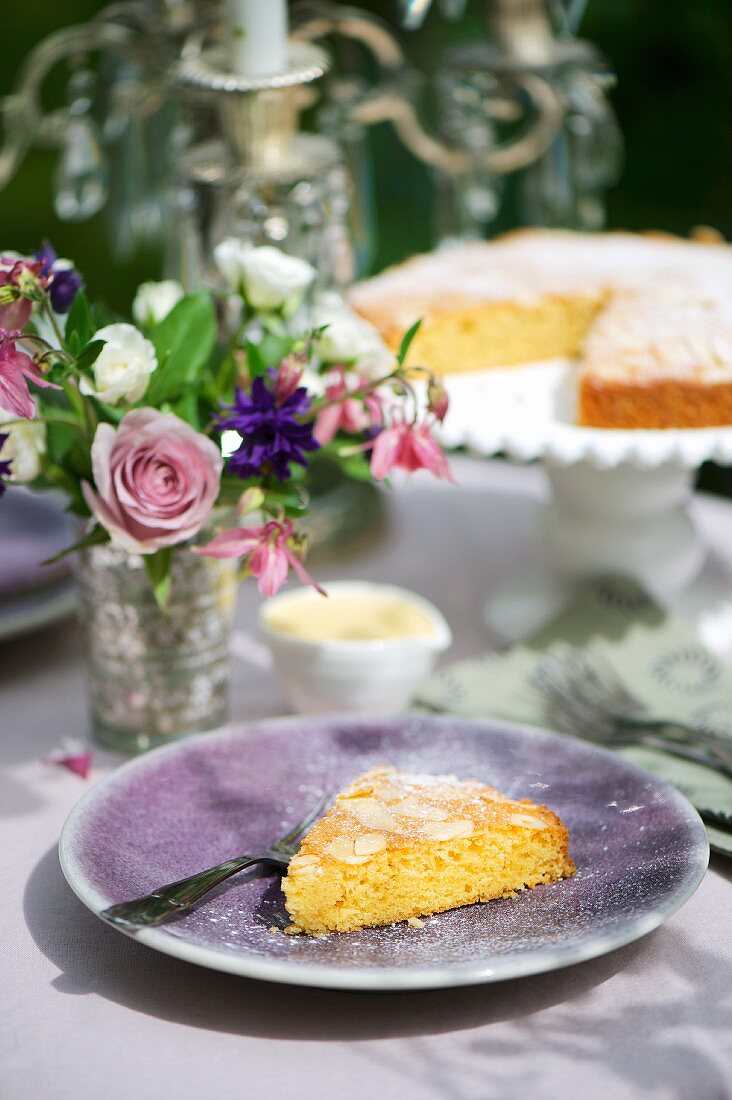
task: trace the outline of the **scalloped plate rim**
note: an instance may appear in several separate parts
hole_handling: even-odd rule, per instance
[[[707,460],[728,461],[732,460],[732,426],[686,429],[604,429],[584,427],[548,414],[531,422],[531,430],[526,430],[526,421],[515,425],[491,420],[491,397],[500,389],[514,389],[514,398],[523,399],[534,372],[545,373],[547,378],[566,371],[572,360],[557,358],[531,363],[446,375],[445,382],[452,404],[445,427],[439,432],[446,446],[466,446],[485,457],[504,451],[518,461],[548,459],[564,467],[587,461],[600,469],[611,469],[624,462],[642,469],[651,469],[669,462],[677,462],[692,470]],[[482,388],[469,404],[470,416],[465,416],[456,399],[461,388],[467,388],[468,380],[478,381]]]

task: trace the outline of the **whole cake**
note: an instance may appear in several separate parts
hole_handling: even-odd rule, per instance
[[[283,886],[287,907],[293,922],[292,931],[320,934],[332,931],[343,932],[417,918],[475,902],[509,896],[542,883],[549,883],[574,874],[567,828],[551,810],[527,800],[516,801],[473,779],[405,773],[385,766],[364,774],[338,796],[333,806],[307,834],[297,855],[292,859]]]
[[[581,366],[579,423],[601,427],[699,427],[732,423],[732,343],[730,339],[729,304],[732,299],[732,247],[654,234],[609,233],[594,234],[555,230],[524,230],[490,242],[462,242],[410,260],[352,288],[351,305],[374,325],[390,345],[396,346],[402,333],[420,316],[424,322],[412,347],[412,359],[442,374],[511,366],[564,357],[577,358]],[[666,331],[660,323],[661,309],[651,303],[654,294],[688,303]],[[721,319],[716,339],[711,329]]]

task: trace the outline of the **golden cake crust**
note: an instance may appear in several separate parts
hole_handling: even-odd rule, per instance
[[[568,831],[554,812],[529,800],[513,800],[474,779],[403,773],[387,766],[367,772],[339,795],[331,809],[305,837],[283,883],[288,908],[297,929],[309,932],[343,931],[417,917],[475,901],[496,897],[572,874],[575,869],[568,852]],[[544,861],[533,852],[533,862],[513,867],[509,858],[530,846],[544,848]]]
[[[732,425],[732,382],[712,384],[671,379],[640,383],[634,380],[603,380],[584,375],[580,381],[578,423],[583,426],[611,429],[643,429],[654,430],[719,427]]]

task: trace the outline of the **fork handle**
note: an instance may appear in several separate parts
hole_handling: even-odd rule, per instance
[[[130,930],[157,925],[177,913],[184,911],[219,884],[247,867],[262,863],[281,864],[276,860],[265,855],[253,856],[245,855],[228,860],[190,876],[162,886],[142,897],[115,905],[101,912],[100,916],[109,922]]]
[[[688,733],[684,740],[652,733],[645,725],[641,730],[636,727],[637,740],[653,748],[661,749],[669,753],[713,768],[728,776],[732,777],[732,759],[729,755],[719,751],[718,747],[704,745],[703,749],[695,751],[695,747],[689,740]]]
[[[637,728],[650,732],[656,731],[663,739],[671,744],[678,743],[702,746],[707,752],[728,774],[732,774],[732,742],[725,738],[710,732],[677,721],[648,719],[635,723]]]

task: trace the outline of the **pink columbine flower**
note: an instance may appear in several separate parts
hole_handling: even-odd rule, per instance
[[[31,419],[35,418],[35,404],[28,387],[28,380],[43,388],[60,388],[45,379],[42,375],[40,369],[29,356],[16,347],[16,341],[22,339],[22,332],[8,332],[0,327],[0,407],[18,418]]]
[[[371,471],[376,480],[384,480],[393,469],[402,469],[411,472],[420,469],[426,469],[439,478],[454,482],[450,469],[445,456],[426,423],[417,424],[399,422],[381,432],[374,440],[371,461]]]
[[[113,544],[127,550],[147,553],[182,542],[196,535],[209,518],[218,495],[223,462],[219,449],[215,444],[172,413],[162,413],[150,407],[127,412],[116,429],[106,422],[98,425],[91,451],[92,467],[96,491],[86,481],[82,486],[87,504],[98,521],[109,533]]]
[[[444,384],[441,379],[431,376],[428,386],[428,411],[440,422],[444,421],[449,408],[449,398]]]
[[[293,394],[300,384],[304,368],[303,362],[297,356],[287,356],[280,364],[275,376],[274,385],[275,400],[278,406],[283,404]]]
[[[32,309],[32,298],[37,296],[45,288],[47,281],[42,274],[42,266],[41,262],[4,256],[0,260],[0,288],[4,287],[13,288],[13,297],[8,301],[0,304],[0,326],[6,329],[19,330],[24,328],[30,317]],[[4,297],[0,294],[0,303]]]
[[[216,558],[242,558],[248,571],[257,578],[259,590],[264,597],[274,596],[285,582],[291,567],[301,582],[312,585],[319,591],[323,591],[304,568],[302,560],[302,547],[291,519],[286,519],[280,522],[272,521],[258,528],[241,527],[226,531],[216,537],[207,546],[194,548],[195,553]]]
[[[324,397],[327,402],[331,402],[319,412],[315,423],[314,436],[321,445],[327,445],[339,431],[349,434],[360,434],[373,425],[380,425],[383,420],[382,400],[374,393],[369,393],[363,400],[345,395],[350,392],[345,376],[345,372],[341,370],[336,380],[327,386]],[[360,384],[367,385],[366,380],[358,380]]]

